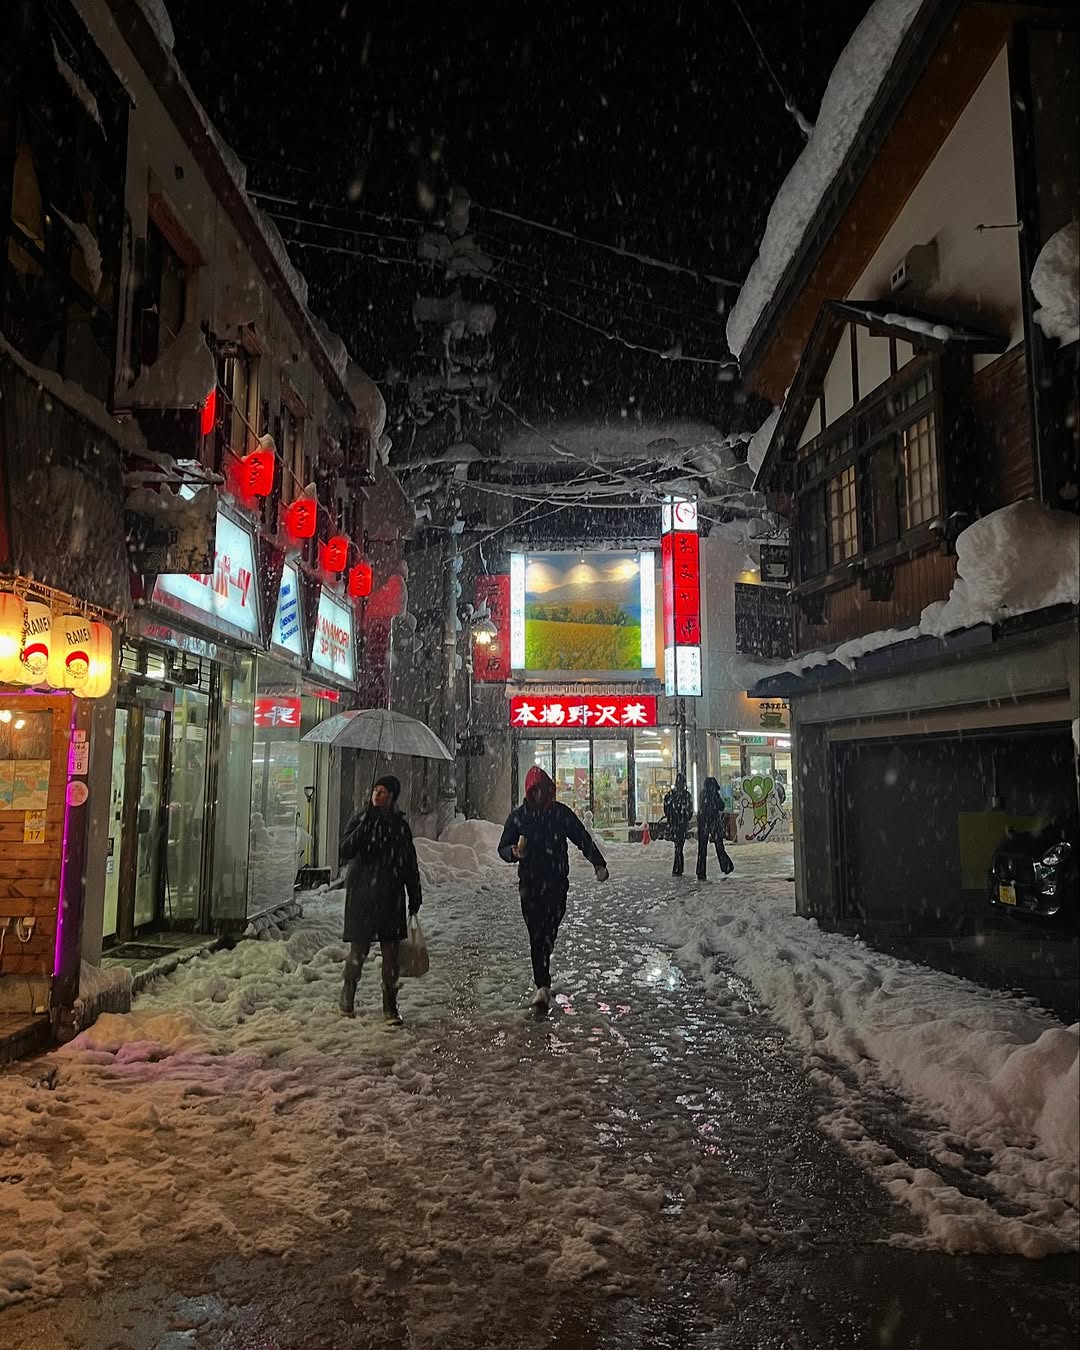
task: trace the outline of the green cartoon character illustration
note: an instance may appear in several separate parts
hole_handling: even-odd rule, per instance
[[[773,792],[774,786],[772,778],[763,776],[755,776],[742,780],[742,790],[752,806],[753,826],[752,832],[745,837],[749,840],[753,839],[762,840],[772,831],[769,819],[769,800]]]

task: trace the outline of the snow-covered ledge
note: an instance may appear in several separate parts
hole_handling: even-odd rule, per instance
[[[861,656],[922,637],[942,638],[951,633],[1066,604],[1080,604],[1080,518],[1066,512],[1051,510],[1032,498],[1008,505],[974,522],[956,537],[957,577],[947,600],[932,603],[923,610],[917,626],[872,632],[828,650],[805,654],[786,662],[738,661],[738,681],[748,688],[762,680],[781,674],[801,675],[834,662],[853,670]]]
[[[1030,283],[1032,292],[1040,307],[1034,313],[1033,318],[1048,339],[1057,339],[1063,347],[1080,340],[1080,223],[1075,219],[1046,240],[1033,269]]]

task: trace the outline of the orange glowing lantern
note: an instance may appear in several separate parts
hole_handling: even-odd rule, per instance
[[[371,565],[363,561],[354,565],[349,572],[347,586],[349,596],[356,598],[365,598],[371,595],[373,584],[373,571]]]
[[[320,548],[320,565],[326,572],[337,573],[343,571],[347,563],[349,548],[349,540],[341,535],[333,535]]]
[[[16,682],[27,685],[45,684],[50,655],[52,620],[50,607],[35,601],[28,601],[23,604],[24,618],[19,655],[19,671],[16,677]]]
[[[292,540],[297,541],[312,538],[316,530],[318,507],[317,499],[310,496],[301,496],[294,500],[284,511],[284,520],[286,531]]]
[[[6,592],[0,594],[0,683],[12,684],[20,681],[21,662],[20,656],[25,618],[24,607],[20,599],[13,594]]]
[[[91,637],[89,675],[85,686],[80,692],[81,696],[87,698],[97,698],[106,695],[112,687],[113,675],[113,639],[111,630],[107,624],[99,621],[90,621]]]

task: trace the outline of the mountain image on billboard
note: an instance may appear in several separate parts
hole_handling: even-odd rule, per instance
[[[525,578],[525,669],[541,671],[612,671],[641,669],[640,563],[636,552],[596,552],[584,554],[532,554],[528,556]]]

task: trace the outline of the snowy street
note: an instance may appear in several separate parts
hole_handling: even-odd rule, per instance
[[[0,1340],[24,1347],[332,1347],[945,1346],[1066,1346],[1076,1315],[1076,1033],[1021,1002],[878,955],[791,916],[790,854],[779,845],[739,851],[731,879],[671,879],[669,847],[613,846],[607,885],[576,859],[568,913],[553,963],[557,1007],[545,1022],[528,1016],[528,950],[511,871],[491,853],[491,828],[479,825],[459,845],[420,843],[431,973],[401,988],[402,1031],[382,1027],[376,960],[364,972],[355,1022],[338,1016],[341,892],[305,896],[305,915],[279,940],[250,941],[193,961],[151,987],[129,1015],[104,1015],[70,1046],[0,1075]]]

